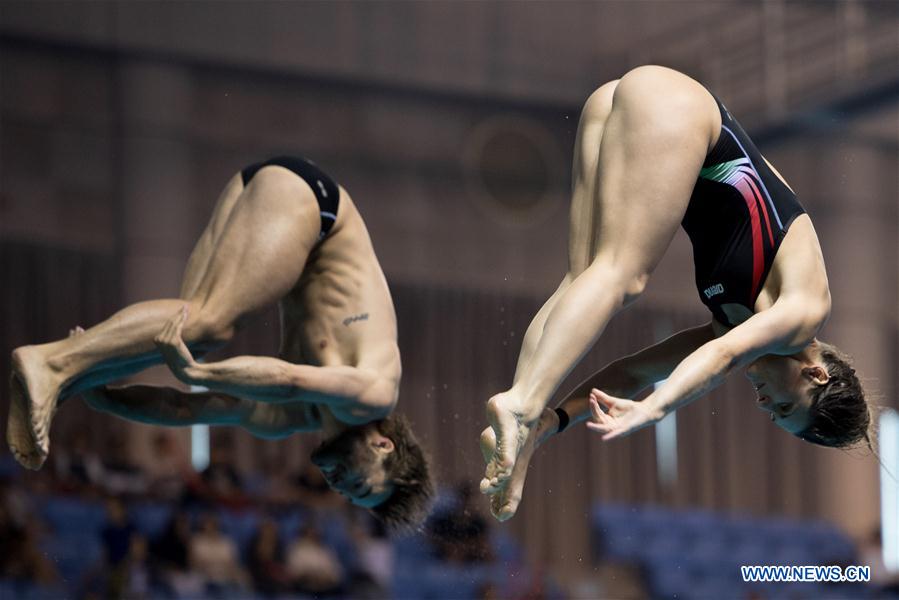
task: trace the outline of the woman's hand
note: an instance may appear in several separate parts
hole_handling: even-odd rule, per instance
[[[198,365],[182,338],[182,331],[188,315],[188,306],[185,304],[181,311],[168,321],[160,334],[155,337],[154,341],[165,362],[176,377],[183,382],[190,384],[193,380],[190,374],[191,369],[196,369]]]
[[[587,423],[587,427],[593,431],[603,434],[603,441],[625,436],[647,426],[657,423],[665,415],[654,412],[645,402],[638,402],[614,397],[594,388],[590,393],[591,420]],[[605,407],[605,412],[601,407]]]

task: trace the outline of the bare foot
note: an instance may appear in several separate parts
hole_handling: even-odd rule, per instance
[[[23,466],[37,470],[43,463],[49,451],[49,434],[50,424],[55,413],[61,382],[48,367],[35,346],[23,346],[14,351],[12,357],[13,378],[14,383],[11,387],[13,400],[18,402],[19,406],[15,413],[11,410],[7,433],[11,448],[15,445],[20,455],[27,458]],[[26,424],[30,439],[22,435],[21,421],[27,417]]]
[[[10,378],[10,406],[7,425],[7,441],[11,452],[16,461],[28,469],[37,470],[43,463],[44,458],[38,450],[31,433],[27,393],[18,378],[13,374]]]
[[[545,409],[537,426],[533,428],[520,452],[510,477],[503,488],[491,495],[491,512],[498,521],[506,521],[516,514],[523,495],[523,490],[530,462],[537,448],[558,429],[558,417],[552,409]],[[496,440],[494,432],[490,427],[482,432],[480,443],[485,460],[489,460],[495,450]]]
[[[533,441],[534,435],[531,435],[522,450],[509,478],[504,487],[491,496],[491,512],[496,519],[502,522],[512,518],[516,513],[522,499],[524,486],[526,479],[530,461],[536,448]]]
[[[487,464],[485,476],[480,485],[481,492],[487,494],[495,493],[505,486],[511,476],[520,452],[526,442],[534,420],[527,420],[522,412],[513,408],[514,404],[510,396],[506,393],[496,395],[489,400],[487,406],[487,419],[496,436],[496,446],[493,455]]]

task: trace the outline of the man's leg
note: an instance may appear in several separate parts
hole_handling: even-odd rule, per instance
[[[173,427],[200,424],[227,425],[239,425],[251,414],[255,407],[255,402],[225,395],[207,392],[199,393],[188,393],[174,388],[155,386],[134,385],[117,388],[98,387],[84,392],[83,397],[86,403],[96,411],[110,414],[129,420],[147,424]]]
[[[658,67],[643,67],[626,74],[615,88],[611,110],[604,126],[594,178],[591,262],[571,282],[547,316],[539,342],[512,388],[488,401],[487,419],[496,433],[497,446],[482,483],[482,491],[493,492],[506,485],[531,428],[562,380],[596,341],[611,316],[641,294],[649,276],[665,252],[684,215],[697,175],[716,133],[717,108],[713,98],[698,83],[677,72]]]
[[[208,264],[188,298],[149,301],[132,305],[79,336],[47,344],[18,348],[13,354],[14,381],[11,386],[12,400],[7,435],[13,453],[21,463],[32,468],[39,468],[47,454],[49,425],[61,389],[80,375],[100,365],[110,380],[129,374],[128,364],[143,368],[156,353],[153,340],[165,323],[187,303],[190,315],[184,329],[184,339],[188,344],[220,342],[229,338],[239,317],[278,300],[288,293],[299,278],[309,252],[317,240],[320,224],[317,201],[308,185],[292,173],[279,167],[267,167],[259,172],[237,199],[208,258]]]
[[[209,264],[211,257],[234,207],[244,190],[242,178],[239,172],[229,180],[216,203],[210,220],[191,253],[183,276],[179,298],[189,300],[197,289]],[[65,388],[60,394],[60,401],[68,397],[101,385],[106,382],[137,372],[160,363],[160,356],[156,353],[129,358],[119,358],[114,365],[106,366],[101,363],[83,372],[75,379],[67,384]],[[218,344],[212,343],[191,344],[190,348],[195,357],[199,358]]]

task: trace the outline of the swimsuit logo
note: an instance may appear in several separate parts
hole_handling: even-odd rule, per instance
[[[316,182],[320,190],[323,197],[327,198],[328,194],[326,189],[321,180],[316,180]]]
[[[724,293],[724,289],[723,285],[719,283],[711,286],[704,290],[704,294],[708,300],[709,299],[716,295],[722,294]]]

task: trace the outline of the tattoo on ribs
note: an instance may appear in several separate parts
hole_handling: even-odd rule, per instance
[[[348,326],[353,323],[359,321],[366,321],[370,318],[368,313],[360,313],[362,314],[355,315],[347,318],[343,320],[343,325]]]

